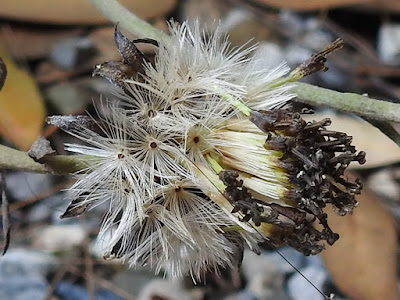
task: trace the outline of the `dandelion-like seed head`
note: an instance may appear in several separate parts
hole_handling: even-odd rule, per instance
[[[114,99],[107,102],[108,115],[98,119],[80,116],[70,117],[55,116],[48,119],[49,123],[59,126],[86,144],[66,144],[67,151],[87,155],[87,168],[76,174],[77,180],[70,190],[71,203],[63,217],[78,216],[94,205],[107,201],[109,206],[99,233],[106,258],[123,258],[132,266],[143,264],[175,276],[190,274],[196,281],[208,270],[217,271],[221,267],[239,265],[245,244],[257,253],[259,240],[266,239],[276,246],[287,244],[307,255],[320,252],[324,246],[322,242],[333,244],[338,237],[329,227],[323,210],[329,202],[341,215],[351,212],[356,203],[353,196],[361,191],[360,182],[349,182],[343,176],[343,171],[351,161],[364,162],[364,152],[357,153],[346,134],[327,130],[329,120],[306,123],[299,114],[282,108],[293,96],[290,92],[290,85],[282,83],[282,78],[288,71],[286,64],[265,65],[262,54],[253,55],[256,47],[231,47],[227,37],[218,29],[212,33],[201,29],[199,22],[185,24],[170,23],[170,39],[148,42],[154,45],[155,56],[153,61],[138,50],[135,44],[144,40],[130,41],[116,28],[115,40],[123,61],[105,63],[95,67],[94,74],[102,76],[120,88]],[[312,226],[316,219],[324,228],[319,231]]]

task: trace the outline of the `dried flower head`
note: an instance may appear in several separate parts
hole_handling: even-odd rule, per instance
[[[110,114],[97,120],[85,117],[49,117],[49,122],[60,127],[83,141],[86,145],[68,144],[66,150],[87,155],[87,168],[76,174],[77,180],[70,190],[71,203],[63,217],[78,216],[92,206],[105,201],[110,204],[99,234],[103,242],[105,258],[121,257],[128,260],[130,265],[146,264],[175,276],[190,274],[195,279],[199,279],[205,270],[218,270],[219,266],[239,265],[245,243],[256,252],[259,240],[266,239],[277,245],[287,244],[307,255],[320,252],[324,246],[323,240],[332,245],[338,237],[329,227],[323,210],[328,202],[342,215],[352,211],[356,203],[354,195],[360,192],[360,182],[348,182],[343,176],[343,172],[351,161],[364,162],[365,153],[357,153],[346,134],[327,130],[330,120],[306,123],[299,114],[282,108],[292,97],[289,84],[282,84],[281,78],[289,71],[285,64],[267,67],[261,55],[252,55],[256,47],[233,48],[219,30],[213,33],[201,30],[199,22],[170,25],[170,40],[128,40],[116,27],[115,40],[122,57],[122,62],[107,62],[96,67],[94,74],[102,76],[120,88],[117,99],[106,103]],[[142,42],[154,44],[155,59],[147,58],[135,45]],[[320,232],[312,226],[317,221],[324,226]],[[111,238],[105,238],[110,231]]]

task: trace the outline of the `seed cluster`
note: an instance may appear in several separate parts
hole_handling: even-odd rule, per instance
[[[290,174],[290,181],[294,186],[286,194],[286,201],[293,202],[298,209],[314,216],[313,220],[304,219],[304,226],[298,226],[292,230],[295,234],[285,238],[289,244],[304,253],[309,254],[323,250],[317,242],[324,239],[331,245],[340,237],[335,233],[330,229],[327,220],[327,215],[323,210],[329,202],[340,216],[351,212],[357,204],[355,197],[362,190],[362,185],[358,179],[354,183],[344,178],[344,171],[353,160],[361,164],[365,163],[365,151],[357,152],[355,148],[351,143],[352,138],[341,132],[327,130],[326,127],[331,124],[331,120],[327,118],[317,122],[305,122],[299,113],[295,113],[289,110],[274,109],[269,111],[254,112],[251,117],[252,122],[269,135],[264,146],[270,150],[282,151],[283,155],[280,159],[280,166]],[[320,232],[308,225],[314,222],[316,217],[324,229]],[[305,247],[304,242],[291,240],[303,235],[308,241],[310,247]],[[288,234],[287,226],[283,231]]]
[[[196,23],[192,26],[185,24],[170,24],[171,38],[158,41],[143,39],[130,41],[116,28],[114,38],[122,59],[118,62],[106,62],[97,66],[92,74],[102,76],[118,88],[114,98],[106,103],[107,112],[97,120],[82,116],[55,116],[48,118],[48,122],[61,128],[86,144],[66,144],[68,151],[86,155],[87,168],[76,174],[77,180],[69,190],[72,202],[62,217],[78,216],[90,208],[103,202],[110,203],[99,233],[105,258],[124,258],[133,266],[145,264],[176,277],[189,274],[197,281],[206,269],[216,271],[221,267],[237,265],[241,260],[244,244],[257,253],[259,242],[267,237],[275,247],[286,244],[307,255],[319,253],[324,247],[323,242],[333,244],[339,237],[329,228],[324,208],[328,202],[342,215],[352,211],[356,203],[354,196],[360,192],[361,183],[347,181],[342,174],[349,163],[355,161],[363,163],[366,153],[356,151],[347,134],[326,130],[330,120],[306,123],[299,114],[285,109],[275,109],[286,104],[294,96],[289,91],[291,86],[281,79],[289,70],[284,63],[272,66],[265,66],[265,55],[254,53],[255,48],[232,48],[224,35],[219,32],[209,34]],[[136,43],[148,43],[154,46],[154,56],[148,57],[137,48]],[[320,231],[314,228],[316,221],[324,227]]]

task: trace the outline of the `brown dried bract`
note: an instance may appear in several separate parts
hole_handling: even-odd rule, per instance
[[[336,40],[321,51],[313,54],[311,57],[294,70],[291,74],[297,74],[301,78],[305,77],[320,71],[324,71],[324,72],[328,70],[328,68],[325,64],[327,60],[327,56],[344,46],[344,43],[342,39],[338,38]]]
[[[120,32],[118,26],[115,26],[114,40],[123,60],[119,62],[111,61],[95,66],[94,70],[92,74],[94,76],[98,75],[106,79],[112,83],[122,88],[125,88],[123,82],[128,79],[141,80],[144,73],[144,63],[150,63],[150,60],[136,47],[135,43],[146,43],[158,46],[158,42],[151,39],[144,39],[130,40]]]
[[[295,136],[305,128],[306,123],[301,117],[299,113],[295,113],[288,110],[282,109],[272,109],[268,111],[254,111],[251,113],[250,120],[252,122],[265,133],[276,132],[281,132],[285,135],[291,136]]]
[[[80,203],[85,199],[81,198],[77,198],[73,200],[72,200],[65,212],[59,217],[62,218],[66,218],[75,217],[80,215],[84,213],[90,206],[90,204],[84,204]]]

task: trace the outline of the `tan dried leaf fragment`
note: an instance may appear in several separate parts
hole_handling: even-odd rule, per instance
[[[342,217],[337,216],[334,212],[328,212],[331,227],[334,231],[339,233],[341,237],[333,246],[326,249],[322,254],[323,259],[337,286],[350,298],[356,300],[370,300],[379,299],[394,300],[398,299],[397,276],[397,236],[392,217],[381,204],[376,196],[366,188],[358,198],[359,202],[356,213]]]

